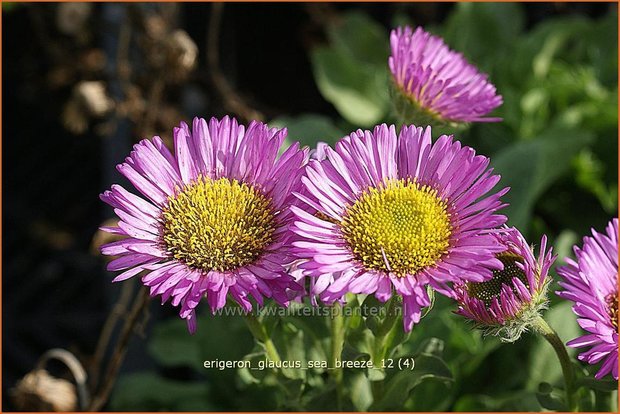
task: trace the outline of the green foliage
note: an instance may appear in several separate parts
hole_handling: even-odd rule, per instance
[[[314,114],[306,114],[296,117],[283,116],[272,120],[268,125],[280,128],[286,127],[288,131],[287,139],[289,144],[296,141],[300,143],[300,146],[308,146],[312,148],[316,146],[316,143],[320,141],[325,142],[331,145],[346,134],[343,130],[337,127],[331,119],[322,115]]]
[[[207,370],[202,367],[202,360],[248,360],[254,366],[267,359],[265,343],[255,343],[240,316],[201,317],[199,333],[189,337],[183,321],[167,321],[157,324],[147,349],[162,371],[133,374],[122,378],[115,391],[111,408],[118,410],[249,410],[332,411],[336,410],[485,411],[518,411],[565,410],[561,368],[550,345],[534,335],[524,335],[516,344],[501,344],[495,337],[485,337],[454,313],[455,303],[439,294],[432,309],[410,335],[403,332],[401,319],[387,321],[384,315],[355,314],[345,317],[346,339],[340,359],[361,362],[412,357],[416,365],[412,371],[383,368],[343,368],[341,379],[332,367]],[[592,226],[600,230],[615,213],[618,205],[617,170],[617,14],[614,8],[602,18],[566,17],[547,19],[526,30],[523,6],[518,3],[458,3],[443,24],[430,29],[491,77],[505,103],[492,114],[502,117],[504,122],[472,125],[467,129],[434,128],[434,137],[445,131],[490,158],[492,165],[502,177],[498,187],[512,187],[505,199],[511,205],[504,210],[510,224],[518,227],[534,245],[545,232],[559,257],[559,265]],[[309,51],[318,91],[338,110],[339,120],[319,114],[296,114],[275,118],[270,125],[289,128],[289,140],[313,148],[320,140],[331,145],[351,131],[390,121],[388,56],[389,52],[388,30],[366,15],[354,10],[326,23],[327,42]],[[328,315],[303,316],[300,312],[312,306],[306,303],[293,305],[298,313],[285,316],[264,316],[261,321],[282,360],[297,361],[306,366],[312,361],[331,361],[333,319]],[[618,409],[612,393],[618,382],[592,380],[594,369],[576,361],[579,407],[594,411]],[[564,342],[583,334],[568,303],[553,295],[557,282],[550,289],[551,308],[544,315]],[[350,295],[346,308],[384,306],[372,296]],[[163,374],[173,369],[190,369],[188,381],[172,381]]]
[[[404,370],[396,372],[393,376],[386,379],[385,389],[382,398],[371,406],[371,410],[382,411],[396,411],[400,410],[414,388],[421,384],[425,379],[434,380],[446,383],[452,381],[452,375],[446,364],[442,359],[431,354],[421,354],[414,357],[415,367],[410,371]]]
[[[562,385],[562,372],[555,353],[550,345],[540,337],[536,337],[536,341],[532,347],[530,353],[529,372],[526,387],[530,389],[536,389],[542,381],[544,382],[556,385]],[[580,335],[580,328],[578,326],[571,310],[571,303],[567,302],[561,302],[545,313],[544,318],[556,331],[561,339],[565,342]],[[568,351],[571,356],[575,355],[574,349],[568,348]]]
[[[505,55],[508,47],[513,44],[523,29],[525,18],[521,5],[514,3],[478,3],[464,2],[456,4],[454,10],[445,22],[438,32],[450,47],[462,53],[472,62],[486,70],[486,65],[491,65],[498,54]]]
[[[130,375],[121,378],[116,388],[110,407],[114,411],[206,411],[215,409],[210,404],[207,397],[209,388],[205,382],[194,382],[176,381],[164,378],[153,372],[144,372]]]
[[[571,165],[571,161],[584,146],[592,141],[592,136],[587,132],[571,129],[552,128],[534,140],[518,142],[499,152],[492,158],[492,164],[497,172],[502,176],[501,186],[507,186],[511,189],[504,199],[510,205],[503,211],[509,218],[508,224],[516,227],[527,233],[533,208],[537,200],[552,183],[568,171]]]
[[[202,371],[201,361],[214,359],[229,360],[239,359],[253,348],[253,340],[251,335],[247,330],[242,320],[235,316],[219,316],[212,318],[205,317],[200,321],[202,327],[195,335],[196,340],[187,340],[187,327],[184,321],[174,319],[163,322],[156,326],[148,344],[148,351],[158,363],[165,367],[187,367]],[[213,332],[219,332],[215,336]]]
[[[333,23],[328,30],[330,45],[317,48],[311,51],[311,59],[316,82],[319,89],[325,98],[335,106],[344,119],[356,125],[368,127],[378,122],[386,116],[389,105],[387,60],[388,52],[388,37],[382,27],[363,14],[352,13],[346,15],[343,22]]]
[[[504,104],[495,112],[505,120],[500,123],[472,125],[469,131],[453,130],[457,137],[483,154],[491,156],[494,165],[503,178],[501,184],[513,187],[506,199],[510,206],[505,212],[511,223],[528,235],[531,229],[535,237],[543,231],[558,233],[563,230],[562,223],[546,223],[542,228],[532,229],[530,224],[538,219],[538,214],[550,215],[557,207],[548,195],[558,186],[571,189],[560,194],[567,198],[563,203],[583,204],[583,210],[591,213],[593,208],[599,209],[597,214],[608,219],[617,209],[617,35],[617,14],[613,10],[596,22],[583,17],[563,17],[545,20],[529,31],[525,30],[523,8],[519,3],[458,3],[442,26],[431,28],[454,49],[461,52],[473,63],[488,74],[504,98]],[[331,26],[328,35],[329,45],[314,49],[311,54],[317,85],[326,99],[334,104],[344,119],[357,126],[368,127],[389,119],[384,101],[385,84],[377,83],[371,72],[387,77],[386,53],[389,47],[385,31],[381,32],[369,18],[356,12],[345,15],[341,24]],[[578,220],[568,218],[563,225],[578,231],[583,230]],[[447,130],[436,128],[436,135]]]

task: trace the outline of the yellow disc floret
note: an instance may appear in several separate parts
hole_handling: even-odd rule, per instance
[[[605,298],[607,306],[608,314],[609,314],[612,326],[617,329],[618,327],[618,297],[616,292],[612,292]],[[616,277],[615,281],[617,279],[617,275]]]
[[[358,260],[368,269],[390,272],[400,276],[415,273],[427,267],[435,265],[444,254],[448,251],[452,229],[447,203],[439,197],[435,189],[408,179],[390,179],[377,188],[372,187],[365,191],[346,211],[340,225],[341,231],[354,256]]]
[[[274,213],[269,199],[254,188],[238,181],[225,178],[214,180],[201,176],[169,198],[167,207],[163,211],[163,241],[167,250],[176,259],[191,267],[206,270],[226,271],[235,269],[251,263],[258,258],[266,246],[272,242],[275,225]]]

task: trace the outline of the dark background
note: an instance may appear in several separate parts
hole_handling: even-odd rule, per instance
[[[77,134],[68,131],[62,121],[62,111],[78,79],[102,78],[114,85],[114,73],[106,69],[96,74],[69,73],[61,82],[51,79],[60,68],[70,72],[80,65],[75,56],[89,48],[97,48],[106,55],[110,64],[118,37],[110,23],[127,11],[127,4],[94,4],[88,19],[88,41],[76,41],[81,35],[62,34],[55,25],[57,4],[19,4],[3,8],[3,128],[2,133],[3,189],[3,318],[2,322],[3,410],[15,410],[9,398],[9,389],[34,366],[38,358],[48,349],[58,347],[69,349],[86,362],[92,354],[102,325],[121,287],[110,283],[112,275],[105,271],[104,262],[91,244],[98,226],[112,215],[97,196],[113,182],[122,182],[113,167],[129,152],[130,145],[148,132],[132,119],[116,119],[118,127],[110,134],[101,129],[107,119],[90,122],[86,130]],[[429,4],[334,4],[323,10],[321,5],[292,4],[231,4],[224,7],[220,46],[221,70],[249,103],[270,117],[313,112],[335,117],[338,113],[321,96],[316,87],[307,53],[308,48],[325,41],[320,20],[323,16],[353,8],[362,9],[390,30],[392,14],[397,10],[413,16],[417,24],[440,23],[453,6],[449,3]],[[199,48],[197,68],[182,81],[165,87],[165,102],[186,120],[195,115],[207,117],[226,113],[221,98],[209,82],[205,48],[211,4],[178,4],[175,11],[177,28],[185,29]],[[595,17],[604,14],[610,6],[603,3],[534,3],[525,5],[528,27],[554,15],[583,14]],[[138,338],[134,341],[123,370],[133,370],[153,364],[144,352],[144,341]],[[163,115],[151,129],[166,136],[181,118],[169,122]],[[151,321],[177,311],[152,303]],[[149,5],[144,8],[154,10],[163,5]],[[138,56],[132,63],[140,67]]]

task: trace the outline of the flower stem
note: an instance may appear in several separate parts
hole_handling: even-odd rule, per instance
[[[342,407],[342,402],[343,394],[342,385],[343,373],[342,368],[336,368],[336,364],[340,359],[341,357],[345,339],[345,323],[342,306],[338,301],[334,305],[334,312],[332,312],[331,329],[332,344],[331,353],[331,372],[336,384],[337,398],[337,409],[340,411]]]
[[[115,383],[120,369],[126,355],[130,340],[139,321],[141,316],[147,311],[150,297],[148,288],[142,287],[136,295],[130,311],[126,318],[123,326],[120,335],[108,364],[106,373],[99,389],[92,399],[87,411],[100,411],[108,400],[113,387]]]
[[[393,336],[389,335],[398,318],[398,312],[396,311],[397,303],[397,299],[393,296],[386,305],[386,317],[376,331],[372,353],[372,360],[375,367],[383,367],[383,361],[388,353],[388,349],[391,344],[388,340],[391,342]],[[371,389],[374,403],[380,400],[384,392],[384,380],[371,381]]]
[[[256,340],[264,345],[267,357],[274,362],[280,362],[281,359],[277,350],[269,335],[268,335],[264,326],[254,315],[250,313],[246,313],[244,318],[247,324],[249,329],[253,335]]]
[[[392,329],[398,318],[398,312],[396,312],[397,300],[392,297],[387,304],[386,309],[386,316],[382,323],[378,328],[375,337],[373,353],[373,362],[376,366],[380,366],[382,359],[384,359],[386,355],[388,346],[387,340]]]
[[[565,382],[566,401],[569,411],[577,411],[574,395],[575,391],[575,378],[570,358],[565,347],[563,342],[557,334],[541,316],[538,316],[533,323],[533,328],[547,340],[553,348],[560,362]]]

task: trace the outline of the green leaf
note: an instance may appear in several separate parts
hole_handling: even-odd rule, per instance
[[[450,47],[463,53],[477,66],[481,61],[492,63],[495,56],[507,52],[507,46],[511,46],[515,39],[523,29],[525,18],[522,5],[515,3],[479,3],[463,2],[455,5],[453,11],[446,20],[442,33],[446,42]]]
[[[332,43],[337,50],[348,55],[358,62],[378,66],[386,66],[389,54],[389,41],[387,33],[384,28],[365,14],[354,10],[344,15],[343,20],[329,26],[328,31],[328,35]]]
[[[433,355],[422,354],[415,357],[415,368],[411,371],[398,371],[395,375],[390,378],[385,386],[385,391],[382,398],[371,406],[371,410],[375,411],[397,411],[402,410],[403,405],[413,389],[423,381],[432,379],[444,382],[450,382],[453,380],[452,375],[448,367],[443,360]]]
[[[368,295],[360,306],[362,311],[365,316],[364,320],[367,328],[376,336],[381,328],[381,325],[385,315],[381,316],[380,313],[381,310],[385,309],[385,303],[381,302],[373,295]]]
[[[271,396],[271,398],[275,397],[278,401],[277,408],[278,411],[302,411],[302,392],[304,388],[304,381],[300,379],[296,379],[278,378],[277,387],[273,390],[277,392],[275,396]],[[262,395],[262,399],[270,397]]]
[[[379,24],[360,12],[351,12],[343,15],[342,20],[330,24],[328,31],[330,46],[317,48],[311,51],[311,59],[315,80],[322,95],[334,105],[343,118],[355,125],[369,127],[379,122],[386,114],[389,108],[388,79],[388,65],[389,43],[387,33]]]
[[[172,366],[170,367],[183,366],[194,367],[202,365],[201,360],[203,359],[200,350],[200,346],[196,337],[192,336],[188,333],[185,321],[179,320],[177,318],[157,323],[154,328],[147,346],[149,354],[159,363],[164,366]]]
[[[234,383],[227,378],[223,384],[218,384],[217,390],[213,382],[213,390],[211,394],[213,400],[222,400],[228,403],[226,411],[275,411],[280,409],[284,404],[283,400],[288,398],[286,387],[286,379],[282,378],[279,383],[273,371],[266,370],[261,372],[265,375],[256,383],[238,384],[236,387]],[[228,388],[226,394],[220,391],[226,387]],[[253,375],[260,371],[252,371]],[[293,405],[295,401],[288,400]]]
[[[585,190],[597,196],[603,207],[612,214],[615,211],[617,206],[618,192],[616,183],[607,184],[604,175],[606,167],[590,149],[584,149],[575,159],[573,164],[575,169],[576,180],[578,185]]]
[[[325,318],[321,316],[284,316],[283,321],[295,326],[299,331],[303,332],[304,346],[307,360],[320,361],[327,360],[327,351],[329,348],[329,338],[330,332],[327,326]]]
[[[211,411],[217,409],[209,403],[207,396],[208,388],[207,383],[177,381],[164,378],[153,372],[142,372],[121,377],[111,397],[110,406],[111,411]]]
[[[499,186],[512,188],[503,199],[510,205],[502,211],[509,219],[509,224],[518,228],[523,232],[527,233],[532,210],[537,200],[550,185],[569,170],[573,157],[586,145],[592,141],[593,137],[589,132],[571,129],[554,128],[549,130],[535,140],[516,143],[495,155],[491,160],[496,172],[502,176]]]
[[[372,403],[372,394],[371,383],[361,370],[356,370],[348,377],[350,382],[347,384],[350,391],[351,400],[357,411],[366,411]]]
[[[523,411],[536,412],[540,411],[540,406],[532,392],[510,390],[502,395],[489,395],[471,394],[462,396],[454,405],[453,411],[460,411],[473,412],[488,411],[492,412],[501,411]]]
[[[430,412],[442,412],[449,411],[453,401],[453,394],[459,391],[454,387],[452,387],[450,383],[437,381],[424,381],[414,388],[409,398],[405,403],[403,411]]]
[[[299,329],[294,325],[290,323],[282,323],[280,328],[273,333],[272,338],[278,350],[283,361],[294,363],[301,363],[301,367],[306,365],[306,347],[304,341],[304,331]],[[289,379],[304,379],[306,375],[306,371],[298,368],[290,368],[286,367],[281,369],[282,374]]]
[[[483,345],[483,342],[479,331],[474,331],[470,323],[462,317],[445,312],[439,316],[443,324],[449,328],[450,332],[450,340],[451,344],[461,350],[466,351],[471,354],[480,352]]]
[[[521,38],[516,46],[515,54],[511,72],[518,78],[518,74],[531,73],[536,73],[538,77],[545,75],[549,64],[555,55],[561,54],[565,54],[566,43],[571,35],[579,39],[588,25],[588,21],[581,16],[570,16],[570,17],[551,19],[538,25],[525,36]]]
[[[387,69],[382,71],[359,63],[346,54],[327,48],[315,48],[311,53],[311,59],[316,82],[319,89],[323,96],[336,107],[339,112],[347,121],[360,126],[369,127],[380,121],[386,113],[389,106],[387,82]]]
[[[265,377],[269,372],[265,370],[251,369],[257,367],[258,367],[260,362],[265,360],[265,354],[263,349],[257,345],[254,352],[246,355],[243,359],[245,361],[250,361],[250,367],[242,367],[238,372],[238,377],[241,382],[241,386],[246,386],[252,384],[259,384]]]
[[[484,395],[469,395],[469,394],[460,397],[456,402],[453,407],[453,411],[458,412],[465,412],[488,411],[493,411],[497,410],[498,404],[494,401],[492,397]]]
[[[335,411],[335,403],[337,399],[337,394],[335,386],[332,382],[328,386],[317,388],[313,388],[303,396],[303,406],[307,408],[308,411]]]
[[[190,335],[187,331],[186,322],[176,318],[160,322],[155,326],[147,348],[150,355],[160,364],[167,367],[187,366],[203,372],[203,360],[238,360],[253,348],[253,340],[241,316],[208,315],[200,316],[198,321],[199,329],[195,335]]]
[[[595,393],[592,389],[580,388],[575,393],[575,398],[577,406],[581,412],[586,412],[597,411],[594,406],[595,404]],[[606,409],[601,411],[608,411]]]
[[[330,118],[317,114],[304,114],[294,117],[285,116],[276,118],[269,123],[270,126],[280,128],[285,127],[289,130],[287,139],[290,143],[297,141],[303,146],[316,147],[317,142],[321,141],[332,144],[345,135],[343,131],[336,127]]]
[[[562,398],[563,392],[555,389],[552,385],[544,382],[539,385],[536,395],[538,401],[542,407],[550,410],[559,411],[567,411],[567,407],[564,402]]]
[[[610,85],[617,85],[618,79],[618,37],[610,34],[618,34],[618,17],[617,8],[613,8],[607,14],[590,26],[591,30],[585,34],[584,39],[588,46],[585,51],[591,58],[599,78],[604,83]]]
[[[611,397],[609,398],[610,408],[608,411],[613,412],[618,412],[618,391],[616,390],[611,393]]]
[[[420,343],[418,350],[416,353],[433,355],[438,357],[442,356],[445,346],[444,341],[438,338],[432,337],[431,338],[427,338]]]
[[[618,389],[618,381],[612,379],[608,379],[598,380],[592,377],[584,377],[579,379],[577,383],[577,387],[584,387],[590,389],[602,391],[613,391]]]
[[[558,257],[557,261],[563,261],[564,258],[572,255],[572,248],[579,240],[578,236],[574,231],[570,230],[565,230],[560,233],[556,239],[554,247],[554,252]]]

